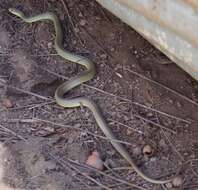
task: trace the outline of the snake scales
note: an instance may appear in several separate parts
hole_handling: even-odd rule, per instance
[[[64,49],[62,44],[63,40],[63,35],[61,26],[58,17],[54,13],[48,12],[34,16],[28,17],[25,16],[24,13],[19,10],[10,7],[9,12],[19,17],[24,21],[28,23],[31,23],[39,21],[48,20],[52,21],[54,25],[56,34],[55,41],[55,48],[58,54],[65,59],[83,66],[87,69],[79,75],[74,77],[68,81],[64,83],[58,87],[55,93],[55,99],[58,105],[69,108],[84,106],[90,109],[92,112],[98,125],[103,132],[110,141],[114,148],[124,157],[137,173],[140,176],[147,181],[156,184],[164,184],[172,181],[172,179],[162,180],[154,179],[149,177],[142,172],[135,163],[130,156],[122,144],[118,143],[114,135],[107,125],[96,104],[92,101],[85,97],[81,97],[70,99],[64,98],[64,95],[73,88],[93,78],[95,74],[95,67],[92,61],[82,56],[77,55],[69,52]]]

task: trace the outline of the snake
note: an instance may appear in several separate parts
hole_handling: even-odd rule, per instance
[[[55,100],[58,105],[62,107],[67,108],[81,107],[83,106],[87,108],[92,112],[97,124],[105,135],[109,140],[112,145],[117,151],[131,166],[138,175],[142,178],[148,182],[155,184],[165,184],[173,181],[173,177],[166,179],[155,179],[150,177],[143,173],[139,167],[137,166],[135,162],[131,157],[125,147],[121,143],[117,141],[115,136],[108,126],[101,112],[95,102],[90,99],[86,97],[66,98],[65,95],[72,89],[78,86],[83,83],[88,81],[94,78],[96,71],[95,64],[89,59],[83,56],[72,53],[64,49],[63,44],[63,32],[60,21],[58,17],[55,13],[51,12],[47,12],[40,14],[28,17],[21,11],[17,9],[13,8],[8,8],[9,12],[16,16],[20,18],[27,23],[33,23],[39,21],[50,21],[53,23],[55,30],[55,34],[54,47],[57,52],[57,54],[67,61],[69,61],[80,65],[84,67],[84,71],[81,74],[77,75],[69,80],[58,86],[55,92]]]

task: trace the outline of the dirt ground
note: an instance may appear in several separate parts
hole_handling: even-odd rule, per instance
[[[173,189],[185,190],[198,189],[198,169],[197,165],[198,149],[198,83],[133,30],[111,14],[94,1],[84,0],[53,0],[0,0],[0,132],[1,145],[0,150],[0,189],[35,190],[63,190],[92,189],[96,190],[103,189],[127,190],[142,189],[154,190]],[[53,97],[55,89],[64,81],[80,72],[81,68],[72,63],[68,63],[57,55],[53,47],[54,33],[53,26],[47,22],[28,24],[8,13],[8,7],[16,7],[22,10],[28,15],[33,15],[48,11],[54,11],[59,17],[64,29],[64,45],[65,49],[87,57],[94,61],[97,67],[97,73],[94,79],[71,92],[71,96],[77,96],[82,95],[87,96],[94,100],[99,106],[110,127],[119,140],[123,142],[134,159],[143,172],[155,178],[165,178],[174,174],[180,167],[184,166],[180,173],[183,180],[183,185],[174,189],[170,183],[166,186],[153,185],[141,179],[133,170],[128,168],[128,164],[113,148],[96,124],[91,112],[85,108],[64,109],[55,104]],[[102,173],[86,166],[85,161],[93,150],[100,152],[106,168]],[[154,154],[148,156],[143,154],[142,150],[145,145],[151,145]]]

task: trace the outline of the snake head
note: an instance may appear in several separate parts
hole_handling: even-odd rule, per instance
[[[13,14],[21,18],[24,17],[23,11],[22,13],[20,10],[13,8],[9,8],[8,11]]]

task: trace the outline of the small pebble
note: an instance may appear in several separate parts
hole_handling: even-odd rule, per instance
[[[170,189],[173,187],[173,184],[171,183],[167,183],[166,186],[169,190]]]
[[[52,48],[53,44],[52,42],[48,42],[47,46],[49,47],[47,48]]]
[[[9,98],[5,98],[3,101],[3,105],[7,108],[12,108],[13,106],[12,102]]]
[[[116,51],[114,50],[116,49],[112,47],[110,50],[112,52]]]
[[[178,176],[174,178],[172,182],[172,183],[174,187],[178,187],[182,186],[183,182],[183,181],[181,176]]]
[[[145,115],[148,117],[153,117],[153,113],[151,112],[149,112]]]
[[[164,139],[162,138],[159,142],[159,146],[163,148],[166,148],[167,146],[167,145]]]
[[[150,162],[156,162],[157,160],[157,158],[156,157],[152,157],[151,159],[150,157]]]
[[[75,27],[74,29],[76,33],[80,32],[79,28]]]
[[[104,165],[99,153],[100,152],[95,151],[93,152],[92,153],[88,158],[86,162],[86,164],[101,171],[104,169]]]
[[[53,133],[55,130],[53,127],[47,127],[47,125],[44,129],[49,132]]]
[[[84,19],[80,20],[79,24],[82,26],[85,26],[86,24],[86,20],[82,20]]]
[[[138,53],[136,49],[134,52],[135,55]]]
[[[127,130],[127,134],[128,136],[132,134],[133,132],[133,130],[128,128]]]
[[[58,118],[60,119],[64,119],[64,115],[62,114],[58,114]]]
[[[176,104],[178,108],[181,108],[182,106],[180,102],[177,102]]]
[[[169,119],[165,119],[167,120],[162,123],[166,126],[170,126],[172,123],[173,122]]]
[[[143,149],[143,154],[148,156],[149,154],[150,156],[153,152],[153,148],[149,145],[145,145]]]
[[[82,13],[80,11],[79,16],[82,17],[83,17]]]
[[[137,146],[133,148],[133,155],[136,156],[140,155],[141,153],[141,148],[138,146]]]
[[[130,118],[128,116],[124,115],[123,120],[126,121],[130,120]]]
[[[106,54],[102,54],[101,53],[100,58],[105,59],[107,58],[107,55]]]

